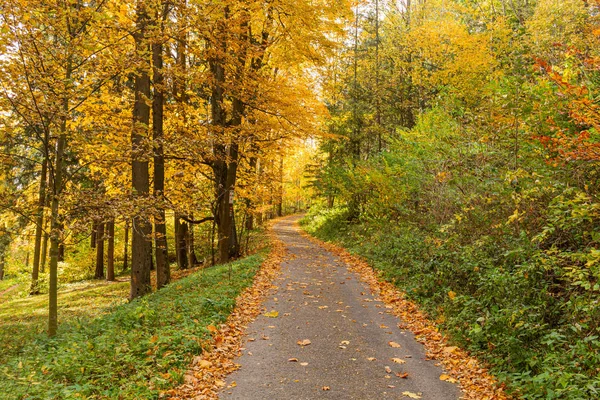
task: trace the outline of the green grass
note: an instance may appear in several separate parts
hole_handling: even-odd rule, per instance
[[[127,304],[120,304],[128,287],[126,282],[114,284],[99,283],[82,289],[75,286],[62,291],[58,302],[64,305],[59,314],[62,322],[57,337],[50,339],[44,336],[46,299],[41,297],[14,300],[0,305],[0,399],[61,399],[90,398],[149,399],[158,398],[159,391],[173,387],[182,382],[184,372],[192,357],[200,353],[210,335],[206,326],[223,322],[234,307],[236,296],[248,286],[268,253],[266,248],[255,254],[227,265],[207,269],[177,281],[157,292]],[[229,268],[233,273],[229,280]]]

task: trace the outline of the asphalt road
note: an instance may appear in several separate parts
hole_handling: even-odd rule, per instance
[[[298,217],[289,217],[278,222],[273,229],[288,249],[288,256],[282,264],[282,272],[275,291],[265,304],[267,316],[261,315],[248,329],[242,356],[237,361],[242,367],[227,378],[227,387],[219,394],[222,399],[256,400],[261,399],[277,400],[292,399],[410,399],[411,394],[426,400],[459,399],[460,393],[458,386],[438,379],[444,371],[435,365],[435,361],[427,360],[423,346],[415,340],[412,334],[399,328],[399,320],[385,306],[373,296],[370,290],[337,256],[306,238],[301,236],[295,223]]]

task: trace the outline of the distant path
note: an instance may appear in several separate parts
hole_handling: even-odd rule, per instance
[[[426,358],[423,346],[416,341],[411,333],[398,329],[400,320],[391,314],[384,304],[376,300],[367,286],[335,255],[301,235],[296,225],[297,217],[289,217],[277,223],[273,229],[289,250],[288,260],[283,262],[281,276],[276,284],[279,288],[265,304],[267,311],[278,311],[278,317],[259,316],[248,328],[245,349],[237,361],[242,367],[229,376],[220,398],[245,400],[324,399],[410,399],[404,392],[419,394],[424,400],[455,399],[460,398],[460,390],[454,385],[439,379],[443,371]],[[301,346],[296,342],[309,339],[311,345]],[[394,342],[401,347],[391,347],[389,342]],[[396,373],[401,375],[407,373],[407,378],[397,377]]]

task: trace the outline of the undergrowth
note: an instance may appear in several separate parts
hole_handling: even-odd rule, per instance
[[[516,395],[525,399],[558,399],[587,400],[600,397],[600,343],[596,324],[599,298],[594,291],[564,291],[565,281],[556,276],[558,267],[525,236],[500,239],[477,235],[470,241],[456,235],[445,234],[438,229],[423,227],[409,222],[369,219],[349,224],[346,208],[323,209],[315,208],[302,222],[305,229],[321,239],[339,243],[354,253],[364,257],[389,281],[393,282],[422,307],[452,338],[455,343],[469,350],[490,365],[493,373]]]

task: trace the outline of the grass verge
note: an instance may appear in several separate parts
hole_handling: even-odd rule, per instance
[[[233,309],[237,295],[251,284],[254,276],[267,256],[268,250],[264,249],[255,254],[227,265],[210,268],[181,279],[150,295],[132,302],[109,307],[108,312],[96,319],[91,315],[74,317],[62,325],[58,337],[50,339],[39,333],[23,340],[17,324],[2,328],[2,337],[12,336],[28,343],[4,359],[0,371],[0,398],[13,399],[64,399],[87,398],[151,399],[158,398],[160,391],[173,387],[181,383],[187,366],[193,356],[201,353],[210,336],[207,326],[222,323]],[[111,302],[108,298],[104,303],[104,309]]]

